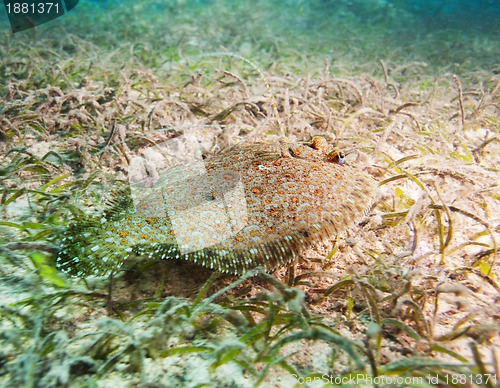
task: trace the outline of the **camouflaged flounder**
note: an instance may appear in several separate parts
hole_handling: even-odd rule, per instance
[[[57,262],[58,268],[75,276],[108,275],[117,271],[128,256],[132,253],[156,259],[184,259],[225,273],[240,274],[257,266],[262,266],[271,271],[290,263],[302,251],[321,240],[334,236],[358,222],[373,201],[376,185],[375,181],[363,172],[343,163],[343,157],[321,137],[314,137],[309,145],[284,143],[274,144],[259,144],[239,147],[205,161],[206,174],[202,177],[185,172],[186,179],[164,179],[160,190],[134,204],[128,189],[115,194],[106,211],[101,215],[77,220],[66,230]],[[172,206],[165,208],[166,197],[175,199]],[[183,229],[182,245],[176,236]]]

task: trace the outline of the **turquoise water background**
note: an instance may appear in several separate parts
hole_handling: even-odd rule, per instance
[[[252,56],[257,51],[273,52],[272,57],[282,59],[292,54],[287,49],[297,49],[297,55],[330,55],[332,62],[339,58],[352,58],[355,63],[383,58],[391,59],[404,57],[441,66],[453,63],[473,63],[489,70],[496,69],[499,57],[500,13],[500,2],[493,0],[472,1],[346,0],[257,0],[253,2],[208,0],[152,0],[148,1],[114,0],[81,0],[77,6],[66,15],[36,28],[36,32],[30,30],[16,34],[16,40],[27,40],[35,34],[36,40],[47,37],[64,39],[66,34],[73,34],[98,46],[115,48],[128,43],[147,46],[162,57],[153,60],[146,66],[155,68],[162,61],[175,58],[169,56],[173,48],[183,45],[185,53],[192,54],[215,51],[223,49]],[[0,30],[9,35],[8,21],[3,6],[0,15]]]

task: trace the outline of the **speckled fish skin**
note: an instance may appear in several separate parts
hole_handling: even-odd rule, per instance
[[[205,161],[208,177],[228,173],[237,175],[243,184],[246,203],[246,215],[244,219],[244,227],[223,241],[198,251],[183,254],[177,245],[171,220],[167,217],[145,217],[143,213],[136,211],[129,191],[125,190],[116,194],[109,204],[108,210],[98,217],[76,220],[65,233],[58,259],[58,267],[63,271],[76,276],[107,275],[118,271],[125,259],[132,253],[156,259],[184,259],[224,273],[241,274],[259,265],[271,271],[290,263],[304,250],[326,238],[331,238],[359,222],[373,201],[376,190],[376,182],[362,171],[342,163],[344,158],[321,137],[314,137],[309,145],[284,143],[251,145],[234,149]],[[179,187],[170,187],[165,190],[190,190],[200,182],[187,180]],[[150,198],[149,204],[162,203],[161,198]],[[180,203],[180,207],[189,205]]]

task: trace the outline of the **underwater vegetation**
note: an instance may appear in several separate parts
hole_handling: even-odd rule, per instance
[[[407,39],[401,47],[384,25],[359,25],[352,9],[341,8],[338,15],[316,20],[312,2],[284,2],[296,6],[296,13],[267,3],[205,2],[203,10],[180,0],[174,10],[163,2],[151,2],[158,12],[149,18],[132,17],[146,10],[147,2],[114,10],[109,1],[110,13],[67,14],[67,26],[51,25],[24,35],[0,34],[0,318],[0,385],[21,387],[158,386],[292,386],[320,376],[418,378],[413,385],[432,387],[430,376],[442,386],[463,386],[456,376],[467,376],[469,386],[495,387],[499,373],[499,222],[500,94],[496,39],[488,33],[439,32],[426,39]],[[184,261],[150,259],[132,254],[112,276],[71,277],[57,268],[57,257],[71,222],[107,211],[114,190],[127,179],[127,169],[133,159],[154,145],[178,138],[186,132],[195,133],[206,161],[233,155],[230,150],[262,144],[272,148],[284,138],[309,150],[311,136],[324,135],[345,154],[345,165],[333,164],[333,172],[354,169],[360,182],[378,182],[376,197],[368,187],[356,188],[367,202],[346,228],[316,239],[293,261],[271,273],[256,267],[241,275],[224,275]],[[286,24],[293,20],[305,29],[317,22],[309,37],[298,35]],[[272,162],[280,161],[283,150],[272,149]],[[89,2],[80,4],[82,10],[93,9]]]

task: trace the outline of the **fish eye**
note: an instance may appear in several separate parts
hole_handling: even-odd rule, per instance
[[[344,153],[343,153],[339,151],[337,154],[337,163],[342,165],[345,164],[345,157]]]
[[[325,161],[327,162],[334,163],[342,165],[345,164],[345,156],[343,152],[336,148],[326,156]]]

